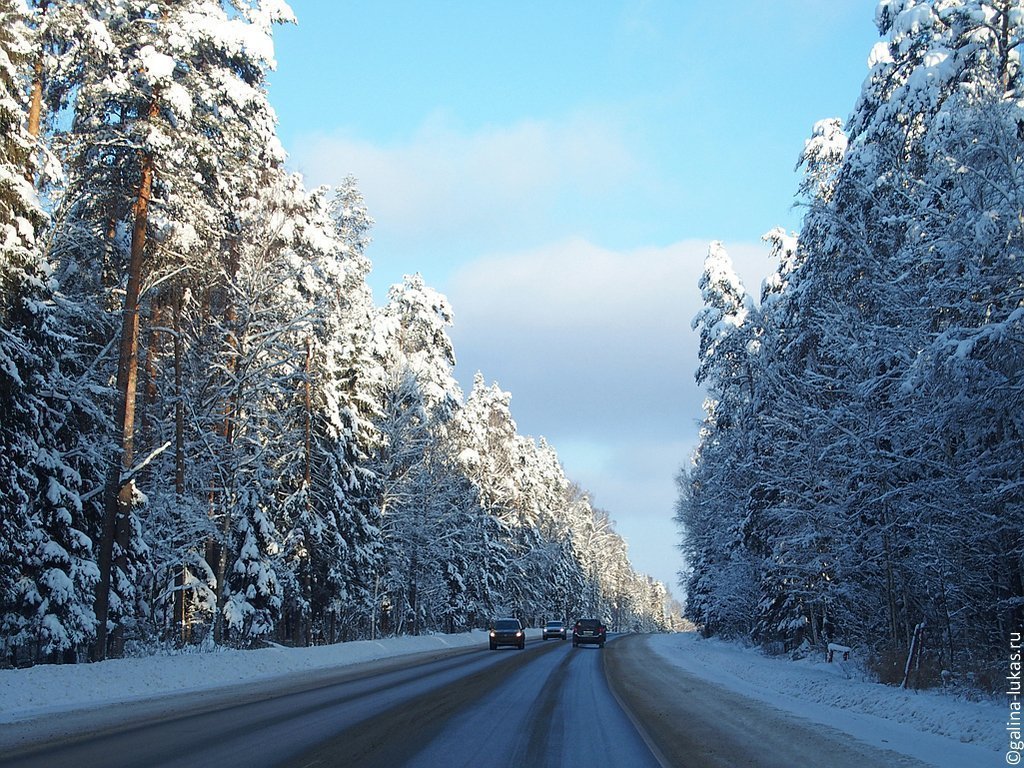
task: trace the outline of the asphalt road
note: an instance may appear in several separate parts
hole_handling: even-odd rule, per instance
[[[288,683],[252,685],[203,695],[187,695],[59,717],[56,721],[0,726],[0,767],[45,766],[49,768],[214,766],[218,768],[272,766],[446,766],[579,765],[582,759],[595,768],[602,765],[657,766],[634,727],[607,688],[602,665],[604,650],[591,646],[573,649],[568,641],[531,641],[523,651],[512,648],[441,652],[379,662]]]
[[[793,718],[682,673],[649,650],[642,635],[611,639],[603,650],[591,645],[574,649],[568,641],[531,641],[525,649],[449,651],[372,663],[299,679],[175,697],[63,716],[56,720],[3,726],[0,732],[0,768],[45,766],[50,768],[214,766],[218,768],[274,766],[293,768],[517,766],[612,768],[829,765],[838,768],[918,765],[893,753],[874,750],[843,735]]]

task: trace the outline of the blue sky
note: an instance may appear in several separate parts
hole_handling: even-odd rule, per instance
[[[628,543],[634,567],[668,583],[678,596],[678,533],[672,521],[676,475],[695,445],[703,395],[693,383],[697,344],[689,322],[701,305],[697,284],[709,241],[722,239],[754,294],[772,266],[759,237],[776,225],[798,230],[796,160],[815,121],[850,114],[877,34],[872,0],[574,0],[537,2],[292,0],[299,25],[280,28],[275,35],[278,69],[271,77],[271,96],[291,168],[303,173],[308,185],[337,184],[347,174],[355,175],[376,224],[368,254],[374,265],[370,280],[379,302],[403,275],[418,272],[453,303],[457,375],[467,391],[477,370],[512,393],[512,411],[522,434],[545,437],[557,449],[568,475],[592,492],[595,505],[609,511]]]

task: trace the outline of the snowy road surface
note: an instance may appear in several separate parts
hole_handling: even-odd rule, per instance
[[[962,743],[967,734],[998,728],[997,708],[952,702],[949,697],[907,696],[918,724],[960,707],[954,723],[962,735],[955,740],[854,711],[877,698],[887,708],[905,692],[833,675],[833,665],[801,665],[765,658],[752,651],[687,635],[619,637],[602,649],[539,640],[536,632],[525,650],[488,651],[483,634],[414,639],[436,650],[354,663],[369,653],[392,653],[399,639],[315,649],[288,649],[113,662],[62,668],[45,667],[0,673],[0,768],[12,766],[342,766],[591,766],[841,766],[995,765],[998,754],[979,744]],[[121,680],[118,694],[100,684],[132,668],[170,688],[170,669],[191,669],[192,685],[185,689],[183,672],[178,694],[126,695],[127,676]],[[230,668],[242,679],[275,658],[294,667],[288,675],[223,687]],[[807,701],[809,689],[822,697],[850,696],[842,710]],[[346,665],[316,666],[310,656],[347,655]],[[67,685],[73,706],[56,700],[53,684],[62,677]],[[211,672],[206,691],[194,671],[203,664]],[[223,677],[211,674],[217,661],[225,671]]]
[[[573,650],[569,642],[531,640],[524,652],[511,648],[492,652],[482,647],[363,665],[313,684],[249,686],[231,696],[194,705],[187,694],[167,701],[150,713],[144,705],[115,707],[88,719],[89,734],[19,748],[0,758],[0,766],[37,766],[83,768],[90,766],[306,766],[422,766],[533,765],[578,765],[583,758],[592,766],[657,766],[635,729],[608,691],[602,668],[602,651],[596,647]]]

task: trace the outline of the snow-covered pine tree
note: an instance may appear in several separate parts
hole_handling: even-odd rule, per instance
[[[382,568],[383,556],[380,529],[380,480],[371,469],[371,460],[382,440],[374,423],[379,411],[386,373],[374,353],[373,342],[375,310],[372,293],[366,281],[371,265],[365,254],[372,222],[354,178],[346,177],[326,206],[341,248],[339,256],[344,278],[336,287],[336,304],[326,314],[323,354],[322,413],[318,422],[323,448],[322,487],[330,491],[342,547],[341,556],[331,562],[332,606],[328,614],[339,629],[329,631],[332,638],[343,630],[353,636],[366,636],[371,630],[373,607],[373,589]]]
[[[100,585],[97,591],[97,658],[105,656],[112,573],[118,569],[123,584],[133,583],[130,558],[140,547],[130,541],[132,506],[142,497],[135,489],[134,465],[147,457],[136,443],[139,362],[149,328],[145,325],[172,276],[191,269],[207,270],[224,237],[225,226],[238,198],[254,187],[264,166],[281,162],[282,154],[273,132],[274,118],[263,91],[264,72],[272,65],[271,24],[292,19],[290,10],[281,1],[229,4],[208,0],[202,3],[136,2],[90,5],[60,4],[53,16],[65,21],[66,48],[74,51],[73,81],[59,80],[53,101],[72,99],[71,128],[60,137],[68,173],[54,247],[79,292],[95,298],[96,309],[117,317],[117,384],[112,411],[117,450],[110,460],[100,554]],[[126,612],[137,596],[124,594],[119,601]],[[113,652],[119,651],[119,631],[115,631]],[[96,262],[91,254],[105,254],[105,261]]]
[[[692,320],[700,335],[697,381],[708,388],[700,449],[694,454],[692,467],[678,478],[681,493],[676,518],[684,534],[683,554],[688,572],[687,615],[710,632],[742,635],[752,627],[755,593],[760,575],[759,561],[767,554],[759,544],[761,504],[746,491],[755,484],[756,460],[750,440],[756,417],[754,405],[759,386],[757,360],[762,342],[756,307],[742,285],[722,244],[711,243],[700,283],[706,307]]]
[[[20,0],[0,1],[0,185],[0,409],[5,414],[0,429],[0,529],[0,640],[6,656],[17,662],[21,655],[29,659],[73,653],[90,639],[95,628],[91,597],[97,575],[92,559],[92,543],[86,532],[81,497],[82,477],[66,456],[77,444],[75,419],[83,418],[59,363],[67,340],[58,330],[50,271],[42,255],[42,236],[48,221],[31,182],[37,176],[38,142],[29,126],[27,97],[36,45],[27,22],[28,10]]]
[[[294,199],[287,245],[295,260],[296,274],[290,288],[291,302],[307,319],[290,342],[302,356],[302,374],[290,402],[282,406],[292,414],[289,420],[301,426],[300,450],[285,452],[276,468],[280,484],[283,530],[287,530],[287,556],[296,573],[298,590],[288,602],[288,639],[297,642],[355,636],[369,629],[372,591],[381,559],[377,514],[377,481],[367,464],[378,440],[373,422],[376,394],[381,388],[377,364],[371,355],[373,302],[365,278],[370,266],[363,254],[370,220],[352,179],[328,201],[326,188],[307,195],[296,182],[289,196]]]
[[[417,273],[390,288],[387,303],[374,317],[374,355],[388,376],[380,393],[381,404],[377,427],[381,436],[380,447],[370,466],[381,483],[380,515],[385,549],[390,541],[404,542],[385,565],[384,585],[392,594],[392,612],[386,622],[378,620],[377,624],[386,630],[419,625],[416,570],[409,565],[410,559],[428,559],[413,542],[423,540],[418,531],[435,524],[436,510],[417,510],[425,484],[433,484],[446,459],[439,444],[448,431],[448,423],[461,406],[462,395],[453,373],[454,353],[446,330],[452,321],[452,312],[446,298],[429,287]]]
[[[1002,535],[980,521],[1021,513],[1019,505],[1006,505],[1000,490],[1015,482],[1016,470],[1005,471],[1021,453],[1020,430],[1011,429],[1014,373],[1004,346],[993,369],[983,361],[965,378],[939,374],[962,369],[962,341],[975,333],[1001,335],[1019,307],[1020,269],[1014,256],[1020,241],[1019,45],[1022,38],[1020,3],[1005,0],[881,3],[875,17],[886,40],[872,52],[870,73],[848,126],[849,145],[828,212],[800,237],[811,246],[801,315],[813,325],[826,296],[844,320],[822,317],[818,358],[833,360],[844,381],[835,388],[849,393],[857,431],[848,448],[871,446],[872,452],[857,459],[857,519],[867,520],[876,541],[874,562],[882,561],[890,643],[905,646],[913,626],[924,616],[945,632],[946,663],[957,667],[956,648],[988,646],[1022,599],[1019,537]],[[958,626],[949,616],[965,612],[949,602],[990,606]],[[941,360],[932,377],[915,375]],[[936,483],[936,467],[942,466],[944,482]],[[964,381],[986,382],[965,391]],[[978,480],[991,467],[990,483]]]
[[[708,467],[750,455],[758,460],[731,467],[733,499],[721,502],[727,510],[743,504],[759,515],[743,526],[743,545],[761,554],[770,578],[756,631],[758,639],[795,641],[806,627],[819,641],[832,632],[875,649],[879,659],[900,654],[918,621],[936,628],[930,653],[954,671],[995,659],[1005,628],[1021,618],[1022,598],[1019,486],[1022,448],[1019,413],[1020,241],[1020,47],[1024,14],[1017,0],[884,0],[875,16],[884,39],[872,52],[862,94],[844,128],[830,120],[817,125],[801,159],[806,175],[800,189],[809,206],[797,241],[775,230],[768,238],[782,263],[766,286],[760,315],[762,359],[752,392],[755,418],[740,419],[720,397],[713,403],[715,422],[706,424],[694,468],[685,478],[679,514],[690,515],[684,546],[703,552],[716,533],[715,517],[695,517],[699,502],[729,488]],[[711,582],[709,568],[695,570],[688,599],[709,629],[731,588]],[[722,447],[720,420],[748,434]]]

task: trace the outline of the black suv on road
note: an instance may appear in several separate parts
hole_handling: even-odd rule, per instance
[[[495,650],[502,645],[508,645],[515,646],[521,649],[525,648],[525,630],[519,619],[513,618],[503,618],[495,620],[489,633],[489,644],[490,650]]]
[[[606,641],[606,628],[603,622],[595,618],[581,618],[576,623],[573,629],[572,646],[576,647],[582,644],[596,644],[603,649]]]

